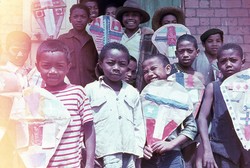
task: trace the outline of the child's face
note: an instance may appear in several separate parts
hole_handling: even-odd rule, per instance
[[[222,51],[221,55],[218,60],[218,67],[223,75],[224,78],[226,78],[240,71],[244,63],[244,59],[241,59],[238,52],[232,49],[230,49]]]
[[[107,51],[103,61],[100,61],[99,64],[104,74],[104,80],[107,84],[119,82],[117,83],[120,83],[122,79],[123,80],[127,71],[128,61],[129,63],[128,57],[125,52],[115,49],[111,49]]]
[[[161,22],[161,24],[162,26],[167,24],[176,23],[177,23],[177,19],[174,15],[170,14],[165,15],[162,19]]]
[[[126,29],[131,30],[129,31],[133,31],[137,30],[140,24],[141,18],[141,16],[139,12],[125,12],[122,17],[122,22]]]
[[[86,29],[85,28],[87,24],[89,21],[89,17],[86,11],[82,9],[77,8],[73,10],[71,15],[69,19],[74,29],[78,31],[82,31]]]
[[[90,12],[90,19],[92,20],[99,16],[99,12],[98,5],[96,2],[86,2],[84,5],[88,7]]]
[[[213,34],[215,35],[210,35],[203,45],[203,48],[204,46],[206,52],[210,55],[213,56],[217,56],[217,52],[220,46],[222,46],[223,42],[221,38],[220,34]]]
[[[156,57],[152,57],[152,58],[145,60],[142,65],[144,77],[144,79],[147,84],[151,82],[156,80],[167,79],[167,78],[171,71],[171,66],[169,63],[165,68],[164,66],[160,59]]]
[[[129,65],[128,63],[127,71],[125,75],[125,81],[130,84],[133,84],[135,82],[136,78],[137,63],[138,62],[133,61],[135,60],[130,60]]]
[[[64,79],[70,68],[70,63],[67,62],[67,59],[64,53],[59,51],[54,51],[56,52],[45,52],[41,54],[40,58],[38,63],[36,63],[36,66],[41,75],[41,76],[45,82],[47,87],[52,87],[52,88],[64,85]]]
[[[116,9],[118,8],[111,6],[107,8],[106,7],[105,15],[109,15],[115,18]]]
[[[185,67],[191,67],[192,64],[195,58],[196,58],[199,51],[200,50],[197,50],[192,42],[185,40],[183,41],[182,41],[178,44],[177,49],[175,53],[179,61],[179,65],[180,64]]]
[[[30,50],[30,44],[24,41],[13,41],[11,45],[9,47],[7,51],[8,53],[8,58],[10,62],[18,66],[23,66],[28,58],[28,57]]]

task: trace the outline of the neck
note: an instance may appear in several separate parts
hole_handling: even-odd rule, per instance
[[[195,71],[194,70],[191,66],[187,66],[187,67],[182,65],[178,63],[178,64],[182,71],[188,74],[192,74],[193,75]]]
[[[125,34],[129,37],[130,37],[136,32],[139,30],[139,26],[138,28],[132,30],[128,29],[125,29]]]
[[[106,80],[105,76],[104,79],[103,79],[105,83],[111,87],[114,91],[120,91],[122,87],[122,81],[114,81]]]
[[[62,84],[54,86],[50,86],[46,85],[45,88],[46,90],[51,91],[57,91],[62,90],[68,87],[68,85],[67,84],[63,82]]]

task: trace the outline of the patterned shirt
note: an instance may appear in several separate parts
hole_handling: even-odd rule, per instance
[[[88,98],[86,96],[84,89],[80,86],[70,85],[66,85],[66,87],[56,91],[49,91],[54,95],[61,101],[70,113],[71,117],[71,120],[65,132],[53,156],[50,160],[48,167],[80,167],[81,155],[81,151],[83,143],[83,138],[84,134],[83,125],[85,123],[93,120],[92,111],[89,102]]]

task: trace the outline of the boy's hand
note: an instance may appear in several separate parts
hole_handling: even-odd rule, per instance
[[[155,142],[152,146],[153,153],[154,152],[161,154],[166,151],[169,151],[173,149],[174,147],[171,142],[163,141],[157,141],[159,142]]]
[[[152,155],[153,155],[153,151],[151,147],[149,146],[145,146],[143,151],[143,155],[145,156],[142,156],[146,159],[151,159]]]
[[[204,152],[203,159],[203,167],[210,168],[218,168],[218,167],[215,161],[212,153],[210,152]]]

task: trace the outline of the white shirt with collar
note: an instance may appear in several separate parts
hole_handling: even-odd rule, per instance
[[[139,92],[133,87],[125,82],[122,82],[122,88],[118,94],[108,85],[103,81],[103,77],[100,77],[98,81],[93,82],[87,85],[85,88],[87,96],[89,97],[91,106],[94,112],[94,123],[96,134],[96,154],[98,158],[108,155],[119,153],[124,153],[133,154],[142,158],[143,154],[143,148],[145,144],[146,138],[146,133]]]

